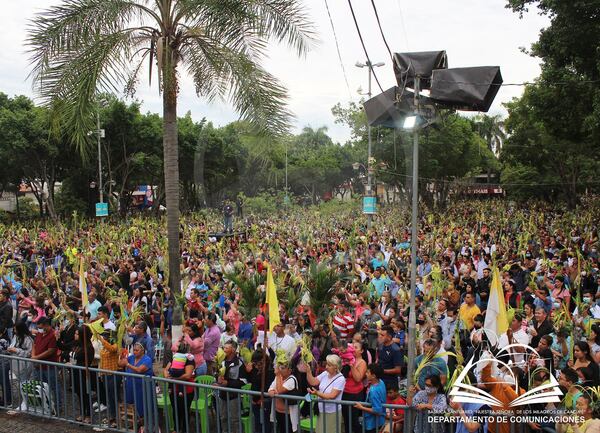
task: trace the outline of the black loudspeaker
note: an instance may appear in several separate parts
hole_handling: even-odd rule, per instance
[[[483,67],[475,67],[457,68],[434,70],[432,76],[431,81],[430,98],[434,101],[458,110],[487,112],[491,105],[503,82],[499,66],[485,66]]]
[[[364,107],[369,125],[374,126],[385,126],[391,128],[399,128],[402,124],[405,114],[398,108],[396,99],[397,97],[398,88],[395,86],[382,93],[371,98],[364,103]]]
[[[402,128],[406,117],[414,114],[416,110],[414,100],[414,91],[406,89],[402,90],[395,86],[376,96],[364,102],[364,107],[367,117],[368,122],[370,126],[382,126],[399,129]],[[424,120],[430,120],[434,118],[436,110],[435,102],[426,96],[421,94],[419,102],[419,116]]]
[[[414,77],[420,76],[420,89],[430,89],[432,71],[447,68],[447,56],[445,51],[430,51],[428,52],[394,53],[393,60],[394,71],[399,88],[407,87],[414,88]]]

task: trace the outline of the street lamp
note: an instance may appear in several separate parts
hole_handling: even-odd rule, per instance
[[[413,138],[412,203],[411,236],[411,282],[408,333],[408,357],[407,386],[410,390],[415,369],[416,343],[416,299],[418,196],[418,162],[419,130],[427,127],[436,121],[436,112],[438,108],[448,108],[456,110],[487,112],[503,82],[499,66],[456,68],[448,69],[446,51],[432,51],[411,53],[394,53],[393,58],[394,71],[398,85],[365,102],[364,106],[370,126],[384,126],[412,131]],[[421,90],[429,90],[429,95],[425,96],[421,94]]]
[[[93,131],[88,132],[88,137],[95,134],[97,138],[98,166],[98,175],[99,197],[99,203],[104,204],[103,182],[102,173],[102,167],[101,144],[101,139],[105,137],[105,130],[100,128],[100,108],[108,106],[108,101],[102,97],[97,100],[98,105],[97,110],[97,129]],[[99,216],[98,212],[99,212],[97,204],[97,216]],[[102,210],[100,211],[104,213],[106,211]],[[101,204],[102,209],[104,209]]]
[[[107,106],[107,101],[102,98],[97,101],[99,106],[97,112],[97,137],[98,159],[98,167],[99,189],[99,197],[100,203],[104,203],[103,188],[102,169],[101,146],[101,138],[105,138],[105,130],[100,128],[100,108]]]
[[[368,128],[368,147],[367,170],[367,181],[366,196],[368,199],[369,203],[372,207],[367,215],[368,221],[368,228],[371,228],[373,217],[375,210],[374,204],[372,204],[372,170],[371,165],[372,143],[371,125],[369,123]],[[358,62],[354,65],[359,68],[368,68],[368,89],[366,96],[370,99],[372,95],[372,73],[374,67],[381,67],[386,64],[383,62],[372,63],[368,60],[364,63]],[[363,212],[365,212],[365,207],[363,203]]]
[[[90,136],[95,134],[97,138],[98,165],[99,194],[100,203],[104,203],[103,190],[102,167],[101,148],[101,139],[105,137],[105,130],[100,128],[100,108],[108,106],[108,102],[102,98],[97,101],[98,103],[97,116],[97,129],[89,132],[87,135]]]

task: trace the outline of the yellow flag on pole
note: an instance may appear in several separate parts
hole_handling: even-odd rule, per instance
[[[266,302],[268,306],[269,331],[273,331],[274,327],[281,322],[279,314],[279,303],[277,297],[276,289],[272,273],[271,265],[267,265],[267,270],[266,293]]]
[[[81,255],[79,262],[79,289],[81,293],[82,302],[82,306],[85,310],[89,303],[88,299],[87,286],[84,270],[84,259]]]
[[[492,280],[484,325],[484,330],[489,330],[488,337],[492,344],[496,344],[496,337],[497,337],[506,332],[509,326],[508,321],[504,295],[501,283],[499,272],[497,267],[494,267]]]

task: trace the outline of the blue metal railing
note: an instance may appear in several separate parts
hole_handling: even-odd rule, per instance
[[[144,432],[215,433],[367,433],[364,413],[354,408],[357,402],[314,399],[308,396],[280,395],[276,397],[247,389],[234,389],[206,383],[187,382],[161,377],[144,375],[29,359],[0,354],[0,410],[7,410],[74,423],[83,423],[124,433]],[[376,428],[376,433],[455,433],[455,425],[414,423],[419,411],[409,406],[384,404],[386,422]],[[316,413],[320,402],[336,408],[329,414]],[[398,408],[404,411],[405,420],[394,422],[391,417]],[[521,431],[522,427],[511,425],[511,433]],[[278,406],[274,404],[274,398],[283,400]],[[358,423],[352,423],[353,416],[358,417]]]

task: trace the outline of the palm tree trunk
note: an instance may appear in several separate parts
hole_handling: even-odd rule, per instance
[[[165,75],[163,98],[163,122],[164,132],[163,137],[165,189],[166,196],[169,276],[169,285],[173,294],[181,293],[180,278],[180,253],[179,230],[179,181],[177,117],[177,86],[174,66]],[[181,325],[181,309],[176,301],[173,317],[173,326]]]

